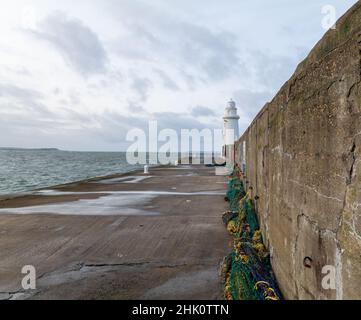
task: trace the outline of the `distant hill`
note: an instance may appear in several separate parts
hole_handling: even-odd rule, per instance
[[[0,147],[0,150],[6,150],[23,151],[60,151],[59,149],[55,148],[22,148],[6,147]]]

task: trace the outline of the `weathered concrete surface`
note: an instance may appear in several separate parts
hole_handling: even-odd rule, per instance
[[[222,299],[223,287],[218,273],[220,264],[229,248],[229,237],[222,223],[221,216],[228,204],[224,201],[225,185],[224,177],[214,176],[214,170],[200,166],[181,166],[177,168],[154,168],[147,179],[142,180],[143,175],[139,172],[53,188],[51,192],[42,192],[0,201],[0,299],[18,298],[45,299]],[[21,290],[21,270],[24,265],[34,265],[37,271],[37,290],[25,293]]]
[[[246,173],[249,186],[253,186],[253,195],[258,195],[257,207],[264,237],[272,255],[272,264],[281,288],[287,299],[361,299],[361,94],[360,64],[361,36],[361,5],[359,1],[347,14],[338,21],[336,30],[330,30],[311,52],[306,60],[299,65],[294,75],[281,89],[274,99],[264,107],[238,142],[236,156],[239,162],[246,160]],[[322,267],[329,264],[336,268],[336,290],[325,290],[322,286]],[[303,262],[305,257],[313,258],[312,268],[306,268]],[[243,155],[243,142],[246,142],[246,156]]]

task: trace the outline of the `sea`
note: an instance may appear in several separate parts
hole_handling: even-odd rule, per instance
[[[73,182],[95,177],[128,172],[143,168],[143,165],[132,165],[127,162],[125,152],[85,152],[63,151],[55,149],[40,149],[35,150],[21,149],[0,149],[0,194],[7,194],[20,193],[61,184]]]
[[[62,184],[75,182],[91,178],[129,172],[137,170],[143,170],[144,164],[133,165],[127,162],[126,152],[88,152],[66,151],[55,149],[24,149],[0,148],[0,195],[5,195],[26,192],[58,185]],[[192,154],[203,164],[208,164],[209,159],[205,162],[205,152]],[[157,159],[157,153],[145,153],[146,162],[148,163],[150,157]],[[178,159],[183,156],[177,153],[165,154],[172,159]],[[220,156],[217,152],[216,157]],[[161,158],[159,153],[158,157]]]

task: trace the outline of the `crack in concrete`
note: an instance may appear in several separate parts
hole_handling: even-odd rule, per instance
[[[131,266],[139,266],[143,265],[150,264],[150,262],[136,262],[130,263],[132,262],[118,263],[107,263],[91,264],[87,264],[83,262],[81,262],[77,264],[72,268],[68,270],[57,270],[49,272],[46,272],[40,275],[37,279],[38,280],[44,278],[53,274],[59,273],[74,272],[80,271],[84,268],[99,268],[110,267]]]
[[[361,242],[361,236],[357,233],[355,223],[354,218],[352,218],[352,223],[350,222],[345,222],[345,224],[347,224],[351,230],[348,232],[353,236],[354,236],[357,240]]]
[[[355,153],[356,149],[356,135],[354,138],[352,146],[350,150],[350,154],[352,158],[351,164],[349,169],[348,170],[348,175],[346,178],[346,186],[344,195],[343,204],[338,224],[338,228],[336,232],[336,234],[337,238],[336,239],[338,243],[339,239],[338,241],[339,238],[338,235],[343,223],[344,213],[345,209],[347,205],[347,195],[349,186],[352,184],[352,181],[354,173],[354,167],[356,163],[356,157]]]
[[[150,262],[140,262],[138,263],[113,263],[115,264],[110,263],[94,264],[83,264],[79,270],[79,271],[87,267],[91,268],[104,267],[111,267],[128,266],[139,266],[143,265],[150,264]]]
[[[297,220],[300,216],[301,217],[305,218],[306,221],[313,226],[316,231],[321,233],[322,234],[326,235],[331,232],[332,236],[336,236],[338,227],[336,230],[329,229],[327,228],[323,228],[319,227],[318,221],[314,220],[310,217],[307,215],[303,213],[301,213],[301,214],[297,216]]]
[[[361,83],[361,80],[359,80],[355,82],[350,88],[346,96],[347,99],[350,98],[350,97],[352,93],[352,92],[357,85]]]
[[[286,103],[288,104],[288,102],[292,100],[292,91],[293,87],[295,87],[297,82],[302,80],[303,79],[307,76],[308,72],[304,72],[303,74],[301,73],[297,74],[294,79],[291,80],[288,88],[287,93]]]
[[[353,175],[354,171],[354,167],[356,160],[355,152],[356,148],[356,144],[355,140],[354,140],[350,153],[351,153],[352,161],[351,166],[349,171],[348,182],[347,180],[347,185],[350,185],[352,182]]]
[[[316,91],[312,92],[310,95],[306,96],[303,100],[303,102],[307,102],[305,101],[309,100],[317,95],[319,96],[323,90],[328,92],[334,84],[339,82],[343,82],[345,80],[342,78],[336,78],[338,79],[334,79],[330,82],[322,87],[321,87]]]
[[[305,184],[303,184],[296,180],[292,179],[288,180],[302,187],[304,187],[315,192],[318,195],[327,199],[329,199],[334,200],[339,202],[343,202],[343,200],[338,198],[325,195],[319,192],[316,188],[312,188],[312,187]]]
[[[81,271],[85,268],[98,268],[115,267],[130,266],[128,267],[139,266],[148,265],[152,264],[154,268],[174,268],[185,267],[189,265],[185,263],[181,264],[163,264],[148,262],[135,262],[113,263],[108,263],[90,264],[81,262],[77,264],[72,268],[68,270],[59,270],[48,272],[47,272],[43,274],[37,278],[39,280],[47,276],[51,276],[53,274],[57,273],[76,272]],[[205,266],[208,264],[193,264],[193,266]]]
[[[51,272],[47,272],[38,277],[37,280],[39,280],[48,276],[65,273],[70,272],[81,272],[85,268],[106,268],[106,267],[139,266],[152,264],[154,268],[166,269],[167,268],[171,269],[180,268],[188,266],[188,263],[172,264],[165,264],[146,262],[135,262],[113,263],[98,263],[100,264],[92,263],[88,263],[80,262],[72,268],[68,270],[56,270]],[[0,292],[0,294],[7,295],[9,296],[2,300],[9,300],[13,299],[15,295],[20,294],[34,296],[44,291],[45,290],[38,290],[30,292],[27,292],[23,290],[17,290],[19,291],[5,292]],[[212,267],[215,265],[207,262],[202,264],[192,264],[192,266]]]

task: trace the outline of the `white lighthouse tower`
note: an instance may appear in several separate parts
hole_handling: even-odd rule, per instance
[[[240,118],[237,113],[236,103],[231,99],[228,103],[227,106],[225,110],[225,114],[223,118],[224,122],[223,134],[224,142],[224,156],[228,155],[227,154],[227,150],[229,150],[229,146],[233,146],[235,142],[235,141],[239,139],[239,125],[238,123]]]

